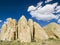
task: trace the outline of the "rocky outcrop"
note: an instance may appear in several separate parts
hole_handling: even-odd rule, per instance
[[[34,36],[33,32],[34,34],[33,24],[33,20],[31,19],[28,20],[28,25],[30,28],[31,36],[31,40],[34,40]]]
[[[44,40],[48,39],[48,35],[47,34],[43,29],[44,28],[41,28],[39,24],[35,22],[34,23],[35,34],[34,37],[36,41],[43,40]]]
[[[19,35],[18,39],[22,42],[31,42],[31,39],[30,28],[27,24],[27,21],[25,17],[23,16],[22,16],[19,21],[21,23],[18,23],[18,29],[21,28],[19,29],[21,30],[17,30],[21,32],[17,35]]]
[[[16,20],[11,18],[9,18],[7,19],[8,23],[7,24],[3,24],[1,34],[2,35],[1,40],[5,40],[10,41],[16,39],[15,35],[16,36],[15,34],[17,29],[16,26]]]
[[[48,35],[50,39],[51,38],[55,38],[53,39],[60,38],[60,26],[57,24],[53,22],[44,27],[44,29]]]
[[[7,20],[8,23],[7,24],[3,24],[1,30],[2,28],[0,36],[0,40],[6,41],[19,40],[21,42],[31,42],[33,40],[37,41],[41,40],[45,40],[49,38],[55,38],[53,39],[60,38],[60,26],[59,25],[55,23],[51,23],[46,26],[43,28],[37,23],[35,22],[31,19],[30,18],[27,22],[27,18],[26,20],[25,16],[23,16],[19,19],[18,24],[15,19],[9,18]]]
[[[4,24],[3,23],[2,28],[0,35],[1,33],[0,37],[1,35],[0,39],[4,40],[4,36],[7,30],[7,26],[8,25]]]

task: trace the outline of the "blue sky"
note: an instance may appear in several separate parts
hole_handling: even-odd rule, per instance
[[[2,22],[0,22],[0,27],[2,25],[7,18],[12,17],[10,18],[15,18],[17,21],[23,14],[27,19],[31,18],[35,21],[39,23],[42,27],[50,23],[50,22],[54,22],[58,23],[57,19],[54,19],[54,18],[50,20],[43,20],[38,17],[32,17],[31,13],[30,15],[31,10],[29,13],[28,9],[32,4],[33,6],[37,7],[37,3],[42,2],[43,2],[42,5],[42,7],[46,5],[47,4],[52,4],[57,2],[58,4],[59,5],[60,5],[60,1],[58,0],[51,0],[53,1],[49,0],[47,2],[47,0],[0,0],[0,20],[2,20]],[[35,19],[38,18],[40,19]],[[46,3],[44,2],[46,1]],[[35,13],[35,12],[34,11],[34,13]],[[60,18],[60,17],[59,16],[59,18]]]

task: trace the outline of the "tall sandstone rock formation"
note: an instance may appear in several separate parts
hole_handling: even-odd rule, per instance
[[[34,21],[34,26],[35,32],[34,37],[36,41],[43,40],[44,40],[48,39],[48,35],[47,34],[43,29],[44,28],[41,28],[39,24],[35,22]]]
[[[28,26],[26,18],[24,16],[21,17],[18,23],[18,32],[19,32],[18,34],[18,38],[21,42],[31,42],[31,33],[30,33],[30,27]],[[20,31],[20,32],[19,31]]]
[[[4,40],[4,36],[7,30],[7,26],[8,25],[4,24],[3,23],[2,28],[0,35],[1,33],[0,37],[1,35],[0,39]]]
[[[7,29],[8,31],[9,29],[9,40],[13,40],[17,38],[15,37],[16,35],[16,29],[17,31],[16,26],[16,20],[14,19],[9,18],[8,20]]]
[[[10,41],[16,39],[15,35],[16,37],[16,29],[17,31],[16,26],[16,20],[11,18],[10,18],[7,19],[8,23],[7,24],[3,24],[1,34],[2,35],[1,40],[5,40]]]
[[[31,42],[32,40],[36,40],[36,41],[40,40],[44,40],[48,39],[48,36],[44,29],[37,23],[32,21],[34,20],[30,19],[27,21],[28,20],[24,17],[26,16],[23,16],[19,19],[18,24],[15,19],[9,18],[7,19],[8,23],[7,24],[3,24],[2,26],[1,35],[1,40],[6,41],[4,40],[10,41],[14,40],[18,40],[22,42]]]
[[[44,27],[44,29],[48,35],[50,39],[51,38],[55,38],[53,39],[60,38],[60,26],[57,24],[53,22]]]
[[[29,19],[28,21],[28,25],[30,28],[31,36],[31,40],[34,40],[34,34],[33,23],[34,23],[32,19]]]

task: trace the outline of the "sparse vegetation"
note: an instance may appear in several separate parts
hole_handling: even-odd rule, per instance
[[[8,42],[9,41],[0,41],[0,45],[60,45],[60,39],[48,39],[48,40],[37,42],[36,42],[24,43],[25,42],[21,43],[21,42],[16,40]]]

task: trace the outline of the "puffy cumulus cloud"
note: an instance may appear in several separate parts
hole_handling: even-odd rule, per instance
[[[1,20],[0,20],[1,23],[3,21]]]
[[[45,3],[47,3],[53,0],[46,0]]]
[[[4,24],[7,24],[8,22],[9,21],[4,21]]]
[[[57,11],[55,12],[60,12],[60,6],[57,6],[56,9]]]
[[[58,23],[60,23],[60,19],[58,19]]]
[[[4,22],[4,24],[7,24],[9,22],[7,21],[11,19],[12,18],[7,18]]]
[[[44,6],[42,6],[43,2],[40,2],[36,5],[38,6],[29,6],[28,9],[28,13],[29,11],[31,16],[36,18],[36,19],[45,21],[55,19],[57,20],[58,19],[60,14],[58,14],[60,12],[60,6],[58,6],[58,3],[48,4],[47,4]],[[54,13],[58,13],[56,14]]]
[[[32,11],[36,9],[36,7],[34,7],[33,5],[29,7],[28,11]]]
[[[36,4],[38,5],[36,7],[32,5],[28,7],[28,11],[33,11],[37,9],[37,8],[42,6],[40,5],[44,2],[40,2]]]

